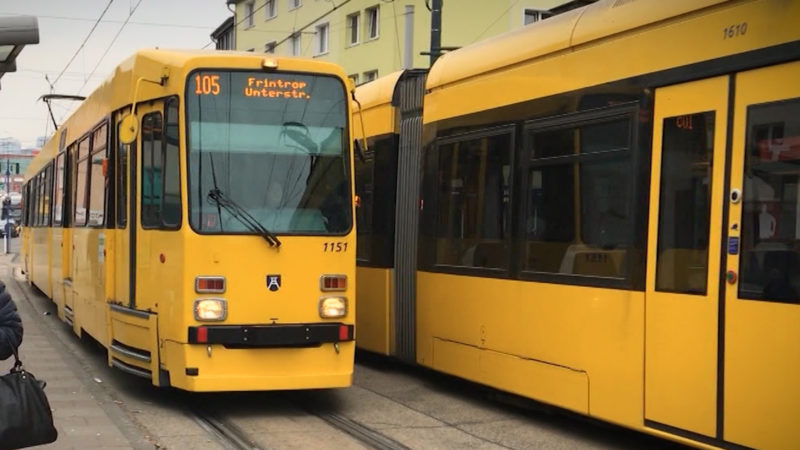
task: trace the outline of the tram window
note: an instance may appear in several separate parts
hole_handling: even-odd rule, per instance
[[[438,183],[439,187],[437,225],[436,264],[452,266],[506,269],[509,263],[508,221],[510,211],[511,133],[496,135],[464,138],[460,140],[447,142],[439,145]]]
[[[360,198],[360,205],[357,209],[357,257],[360,262],[373,267],[392,267],[394,258],[394,238],[397,161],[397,135],[393,134],[368,139],[368,148],[364,155],[366,161],[356,158],[356,191]]]
[[[87,219],[87,188],[89,156],[89,140],[87,136],[78,144],[77,161],[77,168],[75,180],[75,212],[73,225],[77,226],[85,226]]]
[[[364,153],[364,161],[357,157],[355,161],[355,170],[356,192],[360,199],[356,209],[357,237],[357,257],[358,261],[369,262],[371,254],[372,230],[372,221],[374,198],[374,187],[375,151],[373,146],[368,146],[368,148]]]
[[[103,124],[101,127],[94,131],[93,135],[90,162],[91,171],[90,175],[89,204],[89,209],[88,226],[99,226],[104,225],[106,185],[106,177],[104,169],[104,161],[106,157],[107,140],[107,125]]]
[[[57,156],[56,163],[55,179],[54,202],[53,221],[54,225],[59,226],[62,224],[63,205],[64,197],[64,186],[65,164],[65,154],[62,153]]]
[[[711,183],[713,164],[714,112],[701,113],[664,118],[663,128],[656,274],[656,290],[663,291],[705,295],[707,290],[708,257]]]
[[[46,226],[45,219],[45,199],[46,199],[45,195],[46,183],[44,171],[43,171],[38,174],[39,184],[39,196],[38,215],[38,219],[37,221],[39,226]]]
[[[44,191],[43,212],[44,214],[43,225],[47,226],[51,226],[51,218],[50,213],[51,203],[51,199],[53,175],[53,165],[49,164],[46,168],[44,172],[45,181],[44,186]]]
[[[161,218],[165,228],[176,228],[180,226],[181,219],[180,176],[179,163],[180,159],[179,150],[179,125],[178,102],[174,97],[167,101],[165,117],[164,148],[163,195]]]
[[[525,243],[523,269],[530,272],[576,275],[619,279],[627,277],[629,252],[633,242],[632,185],[631,119],[625,118],[597,121],[564,127],[545,129],[528,129],[525,143],[530,149],[531,160],[526,194]]]
[[[159,111],[145,115],[143,119],[142,134],[142,170],[141,193],[141,218],[142,226],[148,228],[154,228],[161,226],[161,219],[160,214],[161,204],[163,159],[162,154],[162,116]]]
[[[33,227],[37,226],[36,220],[38,192],[36,188],[37,184],[37,180],[34,176],[29,183],[28,216],[28,222],[29,226]]]
[[[742,209],[740,273],[739,294],[740,298],[792,303],[800,303],[800,99],[749,106],[747,113],[747,137]]]
[[[106,185],[105,178],[103,171],[103,160],[105,156],[105,150],[102,149],[92,154],[91,161],[91,169],[89,201],[89,215],[88,226],[102,226],[104,222],[105,189]]]
[[[118,228],[125,228],[127,222],[128,194],[128,156],[131,145],[120,141],[117,143],[116,168],[116,181],[117,185],[116,194],[116,219]],[[119,122],[118,129],[123,125]]]

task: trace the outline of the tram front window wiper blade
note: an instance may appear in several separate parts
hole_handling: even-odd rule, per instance
[[[212,200],[227,211],[247,228],[252,231],[257,233],[262,237],[273,247],[280,247],[281,242],[276,235],[271,232],[265,227],[254,217],[234,201],[228,197],[220,189],[216,188],[208,191],[208,198]]]

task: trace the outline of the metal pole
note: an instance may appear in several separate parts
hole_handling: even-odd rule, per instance
[[[403,66],[404,69],[409,69],[413,68],[413,38],[414,22],[413,24],[414,16],[414,5],[405,5],[404,26],[404,43]]]
[[[441,30],[442,22],[441,20],[442,0],[432,0],[431,17],[431,31],[430,54],[430,65],[432,66],[441,53]]]

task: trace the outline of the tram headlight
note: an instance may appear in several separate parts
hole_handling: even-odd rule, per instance
[[[193,309],[195,321],[222,321],[226,319],[227,313],[227,307],[226,300],[221,298],[201,298],[194,301]]]
[[[321,318],[340,318],[346,316],[347,312],[347,299],[343,297],[322,297],[319,302],[319,314]]]

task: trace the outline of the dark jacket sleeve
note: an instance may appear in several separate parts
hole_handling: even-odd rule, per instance
[[[22,343],[23,330],[21,320],[16,307],[9,294],[4,283],[0,282],[0,360],[8,358],[13,354],[13,348],[18,347]]]

